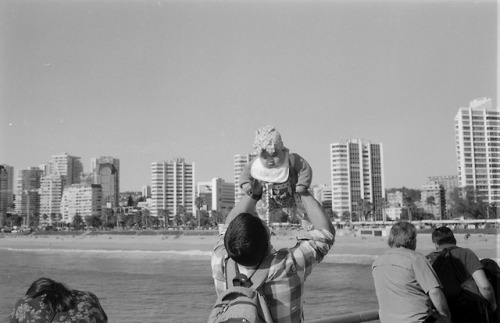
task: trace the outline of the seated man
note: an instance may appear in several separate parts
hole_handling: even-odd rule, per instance
[[[430,264],[424,256],[416,252],[417,235],[415,226],[408,222],[396,222],[391,229],[388,243],[390,249],[376,259],[372,266],[372,273],[374,280],[376,293],[379,304],[379,316],[382,323],[402,323],[437,322],[450,323],[450,315],[446,300],[437,277]],[[437,309],[437,313],[433,312],[433,308]]]
[[[483,270],[484,266],[473,251],[469,249],[456,246],[456,241],[453,232],[450,228],[444,226],[435,229],[432,234],[432,241],[435,245],[437,251],[432,253],[427,256],[441,281],[444,287],[444,291],[451,314],[454,323],[469,322],[481,323],[482,322],[489,322],[487,306],[492,313],[496,311],[497,307],[495,296],[493,289]],[[440,258],[442,257],[447,257],[450,259]]]
[[[275,251],[270,242],[271,237],[267,226],[254,212],[256,202],[261,198],[262,186],[256,181],[252,196],[244,195],[239,203],[231,210],[226,220],[225,227],[214,248],[211,263],[213,276],[217,294],[220,295],[226,288],[225,266],[227,258],[231,258],[236,264],[240,272],[250,278],[258,270],[268,270],[268,276],[261,288],[265,297],[274,322],[303,322],[303,306],[304,282],[311,272],[314,266],[322,260],[334,243],[335,229],[318,202],[307,191],[302,195],[301,199],[313,228],[307,232],[307,237],[301,239],[291,248],[286,248]],[[266,258],[265,268],[259,266]]]

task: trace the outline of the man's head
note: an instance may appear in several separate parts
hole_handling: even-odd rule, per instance
[[[438,245],[449,244],[457,245],[456,244],[456,240],[452,231],[452,230],[447,227],[443,226],[438,228],[437,228],[433,231],[432,236],[432,242]]]
[[[224,238],[224,244],[229,256],[237,263],[244,266],[254,266],[259,264],[267,254],[270,246],[270,237],[268,229],[261,219],[248,213],[241,213],[232,220],[227,229]]]
[[[417,249],[416,248],[416,229],[414,225],[408,222],[396,222],[392,227],[390,231],[390,235],[388,241],[389,246],[392,248],[399,248],[401,247],[413,250]]]

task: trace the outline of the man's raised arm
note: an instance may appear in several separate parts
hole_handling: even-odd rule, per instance
[[[303,204],[307,214],[308,219],[313,224],[314,229],[319,230],[324,229],[331,232],[335,237],[335,231],[334,227],[332,223],[317,200],[308,192],[306,192],[301,195],[301,200]]]

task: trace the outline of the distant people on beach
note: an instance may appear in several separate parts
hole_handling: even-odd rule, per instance
[[[291,217],[297,215],[296,211],[298,206],[300,211],[303,211],[299,196],[308,191],[312,181],[312,170],[308,162],[298,154],[290,152],[284,145],[280,134],[275,127],[270,125],[257,129],[254,144],[254,150],[257,157],[250,161],[242,171],[239,178],[239,182],[240,186],[248,195],[252,195],[252,182],[257,181],[263,184],[265,194],[260,202],[271,212],[277,209],[281,209]]]
[[[485,273],[483,264],[472,250],[456,246],[456,240],[452,231],[450,228],[444,226],[435,229],[432,234],[432,242],[435,244],[436,250],[427,256],[431,263],[443,286],[448,305],[452,316],[453,323],[464,323],[468,322],[481,323],[486,323],[490,322],[489,317],[497,310],[497,306],[494,291]]]
[[[218,297],[230,286],[235,284],[236,270],[239,274],[236,283],[241,286],[249,286],[254,283],[253,278],[257,276],[262,272],[266,273],[263,284],[259,286],[253,286],[264,296],[272,318],[272,322],[303,322],[304,283],[314,267],[323,259],[333,245],[335,236],[335,230],[331,222],[316,199],[306,191],[300,197],[308,216],[308,220],[312,225],[296,243],[294,247],[274,250],[271,244],[269,227],[254,212],[257,201],[262,197],[262,184],[256,180],[252,184],[252,196],[245,195],[228,215],[224,228],[215,245],[211,261],[212,273]]]
[[[451,318],[444,294],[438,279],[428,260],[422,255],[416,252],[417,234],[415,226],[408,222],[397,222],[392,226],[388,240],[390,249],[376,259],[372,266],[372,273],[374,280],[376,293],[379,305],[379,316],[382,323],[397,323],[438,322],[449,323]]]
[[[47,323],[51,322],[68,323],[82,323],[86,322],[103,323],[107,323],[107,316],[98,299],[93,293],[70,289],[66,286],[49,278],[42,277],[33,282],[24,296],[19,299],[15,304],[11,315],[9,323]]]

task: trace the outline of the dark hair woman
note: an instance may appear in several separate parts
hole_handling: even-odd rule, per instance
[[[93,293],[70,289],[66,286],[49,278],[42,277],[36,280],[28,289],[25,296],[19,299],[14,306],[9,323],[29,323],[72,322],[86,322],[107,323],[107,316],[101,306],[98,299]]]

